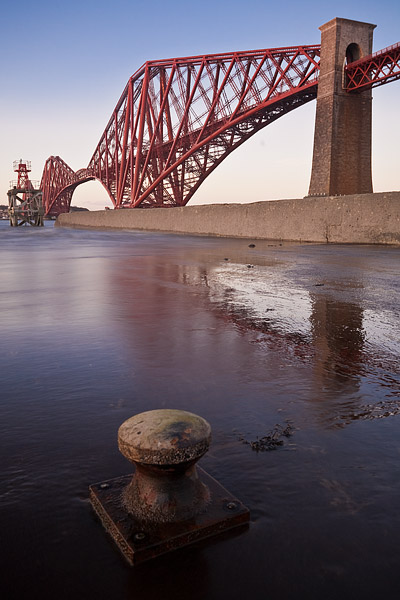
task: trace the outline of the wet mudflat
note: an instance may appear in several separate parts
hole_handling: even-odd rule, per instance
[[[50,223],[43,230],[13,229],[0,222],[1,399],[0,403],[1,463],[0,486],[1,566],[0,586],[4,599],[150,599],[329,598],[398,599],[400,592],[400,481],[399,248],[294,244],[126,232],[94,232],[54,229]],[[214,443],[199,464],[252,510],[250,527],[186,548],[133,568],[128,567],[92,512],[88,499],[89,484],[130,473],[130,466],[117,449],[117,429],[124,420],[139,412],[157,408],[174,408],[193,411],[211,422]]]

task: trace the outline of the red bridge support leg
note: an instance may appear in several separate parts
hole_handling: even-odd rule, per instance
[[[344,90],[344,66],[350,62],[371,54],[374,25],[340,18],[336,18],[321,26],[321,64],[318,88],[313,159],[309,196],[320,196],[341,195],[372,192],[371,155],[371,120],[372,94],[371,90],[356,93],[349,93]]]

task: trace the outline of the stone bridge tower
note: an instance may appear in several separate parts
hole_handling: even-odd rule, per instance
[[[339,18],[335,18],[320,27],[321,33],[321,63],[318,87],[312,171],[309,192],[309,196],[320,196],[341,195],[372,192],[371,155],[371,124],[372,94],[371,90],[349,93],[344,90],[344,66],[349,63],[372,53],[372,41],[375,25]]]

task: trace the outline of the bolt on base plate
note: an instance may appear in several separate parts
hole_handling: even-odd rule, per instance
[[[133,565],[153,558],[157,556],[220,533],[243,524],[248,523],[250,516],[249,510],[214,479],[198,466],[198,477],[210,490],[211,499],[205,512],[194,517],[189,520],[172,523],[146,523],[138,520],[126,511],[122,503],[122,495],[123,491],[132,479],[132,475],[123,476],[90,486],[90,499],[93,507],[105,528],[114,540],[129,563]]]

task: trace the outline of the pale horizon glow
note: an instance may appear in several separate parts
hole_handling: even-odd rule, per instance
[[[150,6],[139,1],[119,0],[112,2],[88,0],[84,3],[72,0],[66,5],[59,6],[46,0],[33,3],[23,0],[2,9],[5,26],[1,38],[0,69],[2,84],[0,180],[4,196],[0,204],[6,204],[9,181],[17,177],[12,168],[13,161],[22,157],[32,162],[31,179],[40,180],[45,160],[51,155],[58,155],[74,170],[86,167],[128,79],[146,60],[229,51],[320,43],[319,26],[336,16],[378,24],[374,34],[374,51],[400,41],[400,4],[392,0],[376,3],[368,0],[358,7],[341,0],[322,4],[316,1],[272,6],[260,0],[250,0],[244,5],[237,0],[216,3],[209,0],[190,8],[181,0],[169,5],[157,0]],[[270,124],[229,156],[206,180],[189,203],[195,204],[260,201],[302,197],[307,194],[311,169],[315,108],[315,100]],[[374,192],[400,190],[400,176],[397,163],[397,144],[400,128],[397,112],[400,98],[400,81],[373,90],[373,174]],[[112,206],[107,193],[99,182],[90,182],[77,187],[71,204],[94,210]]]

